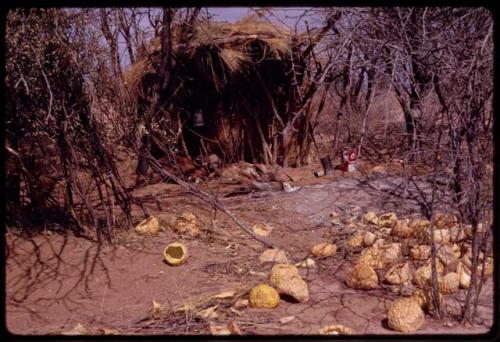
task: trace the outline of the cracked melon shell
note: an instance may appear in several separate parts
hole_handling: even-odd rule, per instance
[[[276,307],[279,305],[280,299],[279,295],[276,289],[266,284],[259,284],[253,288],[250,292],[249,297],[249,303],[250,307],[255,308],[267,308],[271,309]]]
[[[351,335],[353,334],[353,330],[351,328],[341,325],[336,324],[338,325],[334,325],[326,326],[320,329],[319,332],[320,335]]]
[[[406,261],[406,263],[402,263],[394,266],[385,274],[384,278],[384,282],[391,285],[399,285],[403,283],[405,283],[410,280],[410,272],[409,265]]]
[[[157,218],[153,216],[150,216],[150,217],[144,220],[137,225],[135,229],[135,232],[141,235],[156,235],[160,230],[160,226],[159,222]]]
[[[348,247],[353,248],[359,247],[363,244],[363,240],[364,238],[362,234],[361,233],[357,233],[349,239],[347,243]]]
[[[430,263],[430,262],[425,265],[418,268],[415,272],[413,276],[413,283],[418,287],[423,288],[430,284],[432,275],[432,269]],[[436,271],[438,275],[438,279],[439,279],[439,275],[444,271],[444,267],[440,261],[436,260]]]
[[[268,249],[263,252],[259,257],[259,261],[262,263],[268,262],[281,263],[288,263],[288,259],[285,252],[283,250],[277,249]]]
[[[369,231],[366,231],[363,237],[363,246],[368,247],[372,246],[374,243],[377,237],[375,234]]]
[[[457,292],[459,288],[460,281],[460,277],[458,273],[454,272],[450,272],[443,277],[439,279],[438,280],[439,291],[443,294],[451,294]]]
[[[179,233],[187,233],[194,237],[200,235],[200,223],[197,218],[193,213],[189,212],[184,212],[176,219],[175,224],[175,230]]]
[[[357,289],[365,290],[372,289],[378,287],[378,277],[374,269],[370,266],[366,264],[358,264],[347,274],[346,281],[347,286]]]
[[[178,242],[174,242],[165,247],[164,252],[164,258],[167,263],[173,266],[175,266],[179,265],[183,263],[187,260],[188,254],[187,247],[183,244]]]
[[[337,250],[337,246],[335,244],[327,243],[319,243],[321,244],[317,244],[311,248],[311,254],[317,257],[324,257],[333,256],[335,255]]]
[[[375,212],[370,212],[372,211],[368,212],[363,216],[363,219],[366,223],[376,225],[378,224],[378,218]]]
[[[408,238],[412,236],[413,234],[413,229],[408,225],[408,221],[406,220],[400,220],[402,221],[397,221],[397,223],[392,229],[391,234],[398,237],[403,238]]]
[[[308,286],[306,282],[302,279],[298,272],[298,269],[294,265],[284,264],[275,264],[271,270],[270,281],[271,286],[275,287],[279,294],[287,295],[293,298],[299,302],[305,302],[309,300],[309,295]]]
[[[419,245],[412,248],[411,247],[410,254],[413,260],[425,260],[429,258],[431,253],[431,246],[427,245]]]
[[[382,254],[380,250],[380,249],[374,247],[371,247],[364,249],[361,254],[358,258],[357,260],[357,264],[366,264],[376,269],[379,269],[384,267],[384,263],[382,259]]]
[[[391,329],[402,332],[412,332],[417,331],[421,327],[424,322],[424,314],[421,308],[418,303],[413,300],[409,298],[400,298],[393,302],[390,307],[388,313],[388,324]]]

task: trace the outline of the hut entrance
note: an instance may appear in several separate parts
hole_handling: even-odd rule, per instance
[[[291,153],[291,146],[298,145],[308,146],[307,142],[310,138],[304,120],[306,116],[304,103],[307,99],[300,95],[306,62],[301,47],[310,47],[310,42],[319,40],[302,34],[292,34],[268,22],[260,21],[255,17],[249,17],[235,24],[208,22],[197,24],[187,41],[175,41],[180,35],[173,35],[173,63],[168,93],[169,102],[159,113],[169,116],[168,120],[155,118],[172,126],[164,130],[172,132],[178,146],[177,150],[189,155],[192,159],[209,154],[216,154],[227,163],[241,161],[285,164]],[[134,66],[127,81],[130,87],[140,88],[139,94],[151,94],[146,81],[156,74],[154,63],[159,63],[161,48],[159,41],[153,41],[146,59],[139,60]]]

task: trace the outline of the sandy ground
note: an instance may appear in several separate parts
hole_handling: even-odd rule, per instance
[[[197,318],[193,313],[173,314],[168,311],[195,296],[266,282],[271,265],[258,263],[257,257],[265,248],[247,235],[219,211],[213,225],[214,212],[176,185],[168,184],[149,185],[135,191],[138,196],[153,196],[148,209],[164,223],[161,233],[154,237],[137,236],[133,231],[116,232],[114,244],[99,245],[86,239],[57,234],[42,234],[32,237],[21,237],[13,231],[7,231],[6,288],[6,322],[10,333],[25,335],[62,334],[80,324],[90,333],[114,332],[120,334],[208,334],[210,323],[236,322],[243,334],[317,334],[321,327],[333,324],[343,324],[353,329],[356,334],[399,334],[388,328],[385,320],[388,305],[399,296],[383,288],[365,291],[351,289],[344,284],[346,271],[352,267],[356,255],[346,252],[345,241],[356,230],[370,229],[365,226],[332,225],[328,214],[334,210],[346,218],[355,217],[369,210],[380,212],[394,211],[401,217],[418,213],[420,209],[416,202],[381,195],[380,189],[388,184],[380,181],[368,181],[363,177],[346,177],[337,172],[334,176],[302,180],[293,184],[303,186],[298,192],[263,191],[222,199],[223,203],[245,224],[267,223],[275,228],[266,239],[288,253],[290,262],[298,262],[307,257],[309,248],[316,243],[326,241],[336,242],[340,249],[335,257],[315,260],[318,267],[299,271],[309,285],[310,299],[307,303],[295,303],[284,300],[273,310],[243,307],[233,311],[226,310],[218,318],[208,319]],[[469,334],[486,333],[493,324],[493,282],[491,278],[484,285],[479,303],[477,324],[465,329],[450,314],[441,323],[428,315],[418,334]],[[178,236],[167,223],[184,211],[194,212],[204,224],[205,231],[197,238]],[[177,268],[163,263],[162,253],[165,245],[174,241],[183,241],[191,253],[187,263]],[[220,185],[215,181],[202,186],[207,190],[221,194],[227,193],[236,186]],[[448,307],[457,307],[464,300],[465,291],[461,290],[446,299]],[[162,305],[162,311],[156,320],[150,320],[153,300]],[[295,316],[290,322],[281,325],[279,318]]]

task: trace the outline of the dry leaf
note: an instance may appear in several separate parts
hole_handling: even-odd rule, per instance
[[[348,327],[346,327],[342,325],[330,325],[332,326],[327,326],[320,329],[319,334],[322,335],[352,335],[353,333],[352,329]]]
[[[222,299],[231,298],[235,296],[236,292],[235,290],[228,290],[213,296],[213,298],[220,299]]]
[[[238,299],[233,306],[235,308],[241,308],[249,306],[249,300],[247,299]]]
[[[242,314],[241,312],[232,307],[229,309],[229,311],[234,313],[239,316],[243,315]]]
[[[226,325],[216,325],[212,323],[210,323],[210,333],[213,335],[218,336],[222,336],[231,335],[231,331],[228,329]]]
[[[106,335],[119,335],[120,333],[119,331],[115,329],[101,328],[100,331],[101,334]]]
[[[266,237],[267,236],[272,232],[273,228],[273,227],[268,224],[255,224],[257,225],[253,225],[252,228],[255,234],[262,237]]]
[[[286,316],[281,318],[277,321],[281,324],[285,324],[290,322],[295,319],[295,316]]]
[[[230,321],[229,321],[227,325],[228,329],[232,335],[241,335],[241,331],[238,326],[236,322],[232,320]]]
[[[152,316],[153,319],[156,319],[162,308],[162,307],[159,303],[154,300],[152,302],[153,307]]]
[[[160,230],[160,226],[159,222],[157,218],[153,216],[152,216],[148,218],[139,223],[135,228],[135,232],[138,234],[143,235],[157,235]]]
[[[267,277],[267,274],[263,272],[258,272],[251,270],[249,272],[250,275],[254,275],[262,277]]]
[[[89,333],[87,328],[85,328],[82,324],[78,323],[74,328],[68,331],[60,333],[63,335],[85,335]]]
[[[215,306],[210,307],[199,312],[198,312],[197,316],[206,319],[215,318],[219,315],[216,313],[216,309],[220,306],[219,305],[215,305]]]
[[[215,325],[211,323],[210,324],[210,331],[212,335],[222,336],[227,335],[241,335],[241,331],[235,321],[230,321],[225,325]]]
[[[302,261],[295,264],[296,267],[311,268],[315,268],[315,262],[314,260],[310,258],[306,258],[306,259]]]

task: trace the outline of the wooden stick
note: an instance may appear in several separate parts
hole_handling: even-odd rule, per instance
[[[171,179],[178,184],[203,201],[211,205],[225,213],[229,217],[242,229],[253,238],[258,241],[270,248],[274,248],[273,244],[261,238],[248,228],[236,218],[234,214],[230,211],[212,195],[193,185],[186,182],[162,168],[160,164],[149,154],[144,157],[150,162],[151,166],[157,170],[163,177],[167,177]]]

